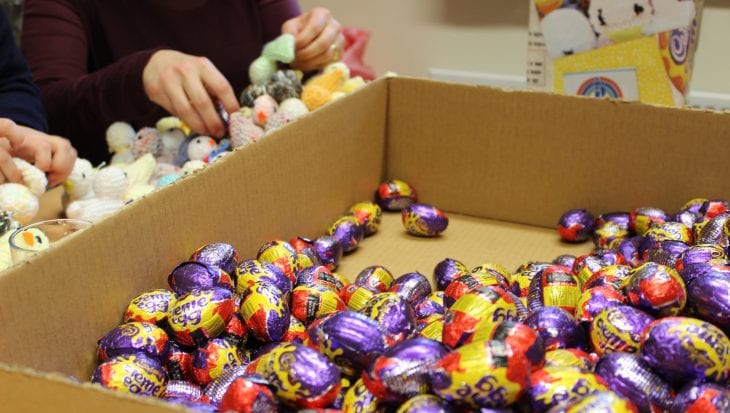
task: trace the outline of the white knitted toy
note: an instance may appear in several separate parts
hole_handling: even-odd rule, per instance
[[[70,218],[87,220],[93,222],[97,222],[122,208],[124,204],[122,199],[127,189],[127,175],[123,170],[115,166],[110,166],[101,169],[97,174],[92,187],[94,191],[95,197],[90,199],[78,200],[71,203],[66,210],[66,215]]]
[[[131,151],[135,136],[135,131],[129,123],[119,121],[111,124],[106,131],[106,139],[109,150],[113,155],[111,159],[111,164],[119,164],[130,163],[135,160]]]
[[[188,160],[193,161],[200,161],[207,162],[207,158],[210,153],[214,151],[217,147],[216,141],[210,137],[206,136],[197,136],[190,141],[187,148]]]
[[[158,162],[167,163],[171,164],[175,162],[181,145],[185,140],[187,136],[190,132],[188,127],[177,117],[173,116],[161,118],[155,125],[160,134],[162,146],[159,156],[157,158]]]
[[[22,174],[23,184],[11,183],[0,184],[0,211],[7,211],[11,213],[13,219],[17,221],[22,225],[26,225],[30,223],[37,214],[39,207],[39,202],[38,198],[45,192],[47,184],[47,179],[44,173],[26,161],[18,158],[12,158],[15,164]]]

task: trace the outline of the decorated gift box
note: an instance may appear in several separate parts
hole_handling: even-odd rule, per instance
[[[531,88],[567,94],[614,98],[683,107],[688,92],[694,55],[697,44],[703,1],[699,0],[535,0],[531,2],[528,55],[528,84]]]

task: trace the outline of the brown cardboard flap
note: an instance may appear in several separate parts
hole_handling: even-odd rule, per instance
[[[401,221],[401,213],[384,213],[378,233],[364,239],[355,251],[344,257],[340,266],[336,271],[352,280],[366,267],[374,265],[382,265],[396,277],[409,272],[419,271],[432,281],[434,267],[444,258],[458,259],[470,269],[485,263],[500,264],[512,272],[521,264],[530,261],[551,261],[560,254],[584,255],[590,252],[593,243],[571,244],[561,242],[556,230],[482,219],[456,214],[447,214],[449,218],[449,226],[440,236],[432,238],[423,238],[410,235],[405,231]]]
[[[259,247],[270,239],[289,239],[297,235],[318,236],[353,203],[370,198],[382,175],[385,132],[385,94],[388,83],[381,81],[366,89],[331,104],[255,143],[233,153],[196,174],[138,201],[69,240],[0,275],[0,289],[3,299],[0,311],[0,325],[14,326],[0,337],[0,361],[28,366],[43,371],[61,372],[86,380],[96,366],[94,347],[96,340],[118,324],[131,298],[149,289],[166,287],[168,273],[197,248],[209,242],[222,241],[232,244],[243,257],[254,257]]]
[[[390,84],[388,127],[387,172],[389,178],[400,178],[412,184],[424,202],[432,203],[442,209],[476,216],[553,228],[562,213],[571,208],[587,208],[595,213],[629,210],[635,207],[653,206],[674,212],[690,199],[698,197],[730,197],[726,148],[730,129],[730,114],[660,107],[648,105],[520,91],[509,92],[482,86],[471,86],[396,77]]]
[[[100,386],[87,383],[82,384],[70,382],[60,375],[34,373],[26,369],[19,369],[5,365],[0,365],[0,396],[4,407],[0,410],[17,413],[50,411],[57,412],[94,412],[117,413],[176,412],[187,411],[178,406],[151,398],[128,395],[114,392],[104,389]],[[9,406],[8,410],[4,409]]]

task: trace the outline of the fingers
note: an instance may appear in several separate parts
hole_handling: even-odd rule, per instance
[[[48,181],[50,186],[55,186],[63,182],[71,172],[77,158],[77,153],[68,140],[54,136],[49,136],[53,155],[48,175]]]
[[[297,20],[300,28],[296,35],[296,57],[292,65],[298,69],[306,71],[320,69],[332,62],[340,55],[344,47],[344,38],[341,34],[342,26],[331,14],[327,9],[319,7],[293,20]],[[293,22],[290,27],[294,26]]]
[[[166,50],[155,53],[147,64],[143,73],[143,80],[145,84],[145,89],[150,99],[181,119],[196,132],[205,135],[221,137],[225,134],[225,126],[213,102],[220,101],[227,112],[231,113],[239,109],[238,102],[229,83],[213,64],[206,58],[189,55],[173,51]]]
[[[305,47],[314,41],[322,32],[331,20],[333,20],[329,10],[321,7],[317,7],[300,16],[300,25],[299,29],[295,34],[295,45],[297,49]]]
[[[15,183],[22,183],[22,175],[20,171],[16,166],[12,159],[12,157],[7,151],[0,149],[0,183],[12,182]]]
[[[339,34],[339,29],[335,29],[334,27],[328,26],[323,35],[305,49],[298,53],[295,64],[298,69],[305,71],[322,69],[325,66],[333,62],[339,58],[344,47],[344,39]]]
[[[0,137],[4,137],[8,140],[11,147],[17,147],[23,144],[24,138],[23,132],[14,121],[6,118],[0,118]]]

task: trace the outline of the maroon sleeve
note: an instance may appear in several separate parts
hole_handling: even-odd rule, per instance
[[[89,73],[89,44],[88,33],[74,2],[62,0],[26,0],[24,6],[24,18],[21,45],[35,80],[41,90],[48,117],[50,132],[69,138],[82,156],[106,151],[104,132],[109,124],[117,120],[138,118],[139,114],[152,111],[157,107],[147,99],[142,82],[142,71],[154,50],[137,52],[99,70]]]
[[[301,8],[296,0],[258,0],[259,8],[261,15],[261,19],[264,32],[264,39],[267,41],[272,40],[281,34],[281,28],[284,22],[301,14]]]

